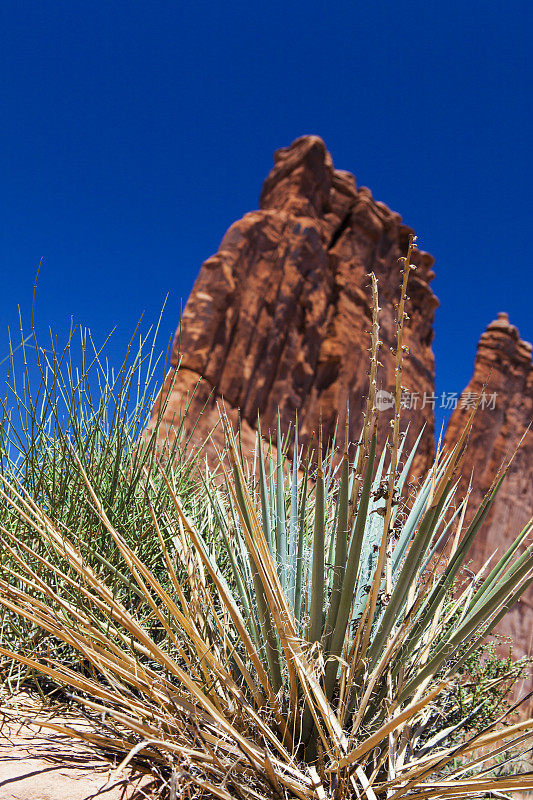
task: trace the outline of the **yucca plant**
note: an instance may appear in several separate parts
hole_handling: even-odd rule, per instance
[[[376,393],[379,340],[377,285],[373,277],[374,308],[370,384],[363,428],[353,464],[347,442],[340,460],[319,441],[315,454],[301,455],[295,426],[292,466],[278,425],[275,453],[258,437],[256,458],[247,464],[225,413],[221,413],[227,444],[215,476],[206,467],[196,503],[186,505],[172,458],[156,473],[144,468],[143,487],[159,558],[147,564],[139,548],[120,531],[78,454],[72,455],[103,536],[110,538],[123,563],[109,572],[86,559],[78,535],[12,475],[4,477],[0,491],[6,510],[1,542],[10,562],[0,582],[0,600],[8,620],[22,619],[78,654],[79,664],[66,664],[52,652],[2,646],[0,653],[70,688],[72,698],[95,720],[95,734],[71,732],[146,769],[158,770],[172,799],[185,789],[217,797],[380,798],[476,798],[489,793],[533,788],[533,774],[492,774],[491,765],[503,754],[525,747],[533,735],[533,720],[511,721],[507,711],[491,725],[467,734],[469,713],[451,728],[439,728],[434,711],[445,707],[466,664],[505,613],[533,580],[533,544],[521,551],[533,527],[532,520],[498,562],[452,591],[507,470],[503,468],[469,525],[465,526],[466,498],[453,498],[470,423],[451,453],[438,453],[432,470],[408,504],[404,492],[415,448],[404,459],[400,414],[404,311],[412,242],[404,266],[398,317],[395,406],[390,445],[378,453]],[[138,602],[131,605],[125,587],[133,586]],[[168,502],[154,504],[163,484]]]

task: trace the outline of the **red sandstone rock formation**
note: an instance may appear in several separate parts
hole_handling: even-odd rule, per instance
[[[449,422],[445,443],[450,447],[457,441],[471,411],[464,406],[484,393],[486,398],[476,413],[466,452],[459,491],[463,496],[467,488],[471,473],[473,473],[473,485],[470,507],[470,517],[491,485],[500,466],[508,461],[520,439],[533,419],[533,378],[532,345],[521,340],[517,328],[509,323],[507,314],[501,312],[481,336],[475,361],[473,376]],[[533,513],[533,431],[528,432],[503,483],[489,516],[475,542],[472,551],[472,565],[479,569],[496,550],[500,554],[509,546]],[[512,638],[517,655],[533,654],[533,587],[503,620],[499,628],[501,634]]]
[[[350,406],[350,440],[357,440],[368,386],[368,333],[371,317],[369,275],[373,269],[379,281],[382,352],[381,388],[391,390],[394,384],[394,360],[391,351],[395,334],[393,302],[398,298],[401,279],[399,257],[405,255],[410,229],[402,224],[401,217],[373,198],[368,188],[357,188],[353,175],[334,169],[331,157],[320,138],[306,135],[275,154],[275,164],[262,189],[259,210],[247,214],[227,231],[217,253],[203,264],[184,311],[181,328],[174,342],[172,365],[182,362],[177,375],[169,374],[165,389],[176,379],[163,420],[162,431],[175,424],[197,384],[201,381],[191,402],[187,426],[204,410],[194,434],[196,441],[205,436],[217,421],[216,401],[222,398],[234,419],[240,409],[244,445],[251,448],[258,412],[263,430],[275,432],[278,407],[284,430],[299,413],[301,438],[309,440],[321,420],[326,437],[331,437],[338,417],[342,443],[347,402]],[[408,440],[412,443],[425,422],[425,428],[414,472],[426,469],[434,453],[432,406],[420,409],[424,395],[434,392],[433,317],[438,302],[429,287],[433,257],[418,251],[412,261],[419,267],[410,277],[406,344],[411,352],[405,361],[403,385],[421,398],[418,410],[407,411],[404,420],[412,420]],[[390,410],[380,420],[382,442],[389,431]]]

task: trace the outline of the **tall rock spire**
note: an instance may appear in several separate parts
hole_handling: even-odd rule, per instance
[[[463,464],[460,492],[466,490],[472,470],[474,475],[471,504],[473,510],[489,488],[500,466],[508,461],[520,439],[533,420],[533,378],[532,345],[522,340],[516,327],[510,324],[507,313],[501,312],[495,320],[489,324],[479,341],[472,377],[450,419],[445,440],[449,447],[456,442],[471,413],[473,404],[482,395],[482,400],[475,416]],[[516,456],[503,484],[484,530],[485,534],[476,545],[476,556],[481,564],[502,542],[516,535],[533,513],[533,471],[531,467],[533,452],[533,432],[529,431]]]
[[[482,400],[475,416],[463,464],[459,496],[464,496],[472,473],[472,496],[469,504],[471,517],[490,486],[499,468],[508,462],[517,444],[533,420],[533,378],[532,345],[522,340],[516,327],[510,324],[507,313],[501,312],[495,320],[489,324],[479,341],[472,377],[451,417],[446,434],[446,444],[450,447],[457,441],[471,411],[472,404],[483,394]],[[471,553],[472,569],[479,569],[497,551],[497,559],[511,543],[533,514],[533,431],[529,430],[503,482],[490,513],[474,543]],[[499,632],[513,640],[516,655],[533,655],[533,586],[499,624]]]
[[[274,165],[263,186],[259,210],[248,213],[228,229],[218,252],[203,264],[184,311],[181,327],[174,342],[172,365],[182,361],[163,420],[162,432],[171,429],[197,386],[188,415],[188,426],[203,412],[193,437],[201,440],[217,421],[216,401],[222,399],[234,419],[240,411],[244,447],[251,448],[258,412],[264,433],[271,429],[274,439],[278,407],[284,430],[298,411],[301,441],[309,440],[322,419],[325,437],[332,438],[337,421],[342,444],[347,403],[350,407],[350,440],[357,441],[368,385],[369,335],[371,316],[370,271],[377,273],[381,311],[381,388],[389,392],[394,385],[394,303],[398,298],[401,278],[399,258],[406,253],[410,229],[403,224],[400,216],[374,200],[368,188],[357,188],[353,175],[336,169],[322,139],[306,135],[275,154]],[[433,257],[416,251],[413,261],[418,266],[409,279],[406,336],[410,356],[405,361],[403,384],[420,401],[404,415],[411,422],[408,445],[426,423],[414,471],[426,469],[434,452],[432,403],[421,408],[424,395],[430,398],[434,391],[433,318],[438,302],[431,290]],[[390,409],[385,409],[380,420],[381,441],[389,434]],[[168,375],[167,387],[175,376]]]

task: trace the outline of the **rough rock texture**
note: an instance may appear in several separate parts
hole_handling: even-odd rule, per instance
[[[309,440],[321,420],[326,437],[332,436],[338,416],[342,442],[347,402],[350,406],[350,441],[357,440],[369,381],[367,376],[370,318],[370,271],[376,272],[380,290],[382,352],[381,389],[391,390],[395,382],[392,349],[394,338],[394,301],[398,299],[401,279],[399,257],[405,255],[410,231],[401,221],[401,217],[373,198],[368,188],[357,188],[353,175],[336,169],[321,138],[306,135],[275,154],[274,167],[263,185],[259,210],[247,214],[227,231],[217,253],[203,264],[188,301],[174,345],[171,364],[182,363],[177,375],[169,374],[164,392],[176,379],[164,417],[163,431],[176,422],[200,379],[201,383],[192,399],[187,426],[206,405],[194,436],[198,442],[217,422],[216,402],[222,398],[233,419],[241,412],[244,448],[252,447],[258,412],[264,431],[275,431],[278,406],[284,430],[298,411],[302,438]],[[422,425],[426,424],[414,472],[426,469],[433,453],[433,417],[430,404],[421,410],[424,394],[434,392],[433,317],[438,302],[430,288],[433,257],[418,251],[412,260],[419,267],[410,275],[406,342],[411,354],[406,358],[403,384],[408,392],[419,393],[418,410],[406,411],[405,420],[412,419],[408,441],[413,442]],[[382,442],[390,429],[391,411],[384,411],[380,421]],[[213,437],[219,444],[222,437],[217,431]]]
[[[456,442],[472,410],[460,406],[484,393],[486,400],[476,414],[467,448],[459,491],[464,494],[473,470],[473,486],[470,508],[471,515],[490,486],[499,467],[510,458],[519,440],[533,419],[533,378],[532,345],[521,340],[517,327],[509,323],[507,314],[500,313],[497,320],[490,323],[479,342],[472,379],[462,395],[463,399],[451,417],[446,435],[446,443],[449,447]],[[472,564],[479,569],[497,548],[499,553],[511,543],[533,513],[533,432],[529,431],[519,450],[472,551]],[[533,654],[533,586],[501,623],[499,630],[503,635],[513,638],[516,655]]]

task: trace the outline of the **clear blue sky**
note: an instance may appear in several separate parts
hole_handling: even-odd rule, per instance
[[[16,326],[17,303],[28,321],[34,277],[40,258],[44,258],[37,303],[37,328],[65,331],[71,315],[101,339],[115,324],[119,327],[108,354],[117,360],[141,311],[153,322],[168,291],[171,295],[160,341],[163,348],[178,320],[181,298],[185,301],[202,261],[215,251],[228,225],[257,205],[262,181],[271,166],[273,150],[308,132],[323,136],[338,168],[347,169],[417,230],[420,246],[437,256],[435,290],[442,304],[437,314],[435,347],[439,390],[460,391],[469,379],[478,337],[499,310],[507,310],[525,339],[533,340],[531,229],[532,146],[533,140],[531,41],[533,10],[532,0],[485,0],[386,2],[207,2],[111,0],[104,2],[4,0],[0,8],[1,121],[0,144],[2,203],[0,249],[2,288],[0,307],[0,355],[7,347],[7,326]]]

